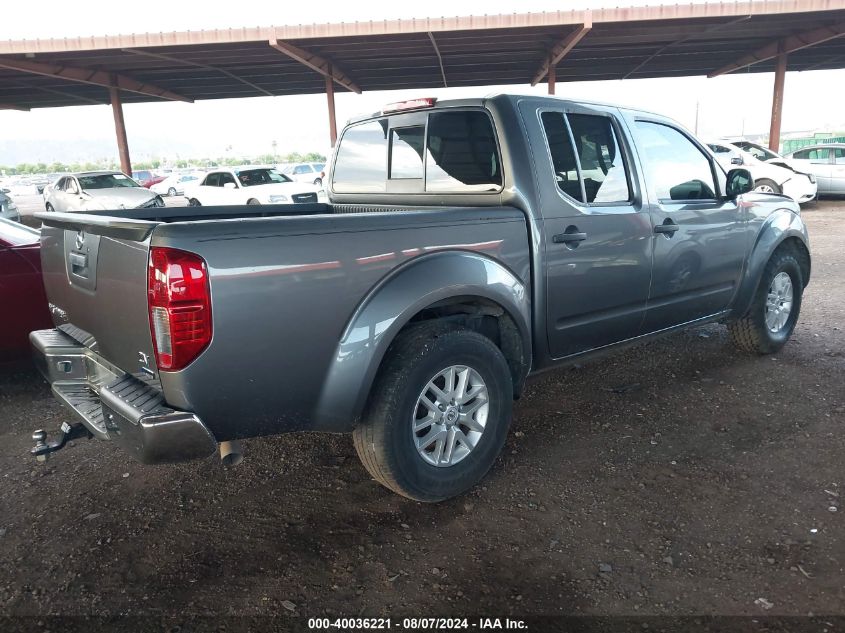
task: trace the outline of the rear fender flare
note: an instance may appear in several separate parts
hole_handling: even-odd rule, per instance
[[[488,257],[464,251],[447,251],[420,256],[392,272],[367,294],[346,325],[327,372],[315,414],[316,429],[343,432],[351,431],[361,416],[378,369],[389,346],[401,329],[420,311],[440,301],[456,297],[478,297],[497,303],[512,318],[521,336],[524,353],[529,356],[531,349],[530,326],[530,295],[524,283],[510,270]]]

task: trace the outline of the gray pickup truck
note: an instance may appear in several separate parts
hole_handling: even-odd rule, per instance
[[[694,325],[723,321],[741,349],[758,353],[776,352],[791,336],[810,275],[808,236],[797,204],[781,195],[754,193],[750,173],[740,168],[725,174],[706,147],[676,123],[656,114],[605,105],[534,96],[499,95],[481,99],[403,102],[349,123],[342,133],[326,182],[330,202],[267,206],[140,209],[82,214],[41,214],[43,278],[56,328],[31,333],[36,359],[56,395],[77,417],[54,441],[37,431],[34,454],[42,459],[79,434],[116,442],[146,464],[206,457],[217,451],[230,460],[239,458],[238,439],[300,431],[351,432],[362,463],[377,481],[408,498],[436,502],[464,492],[484,476],[504,444],[514,402],[529,375]]]

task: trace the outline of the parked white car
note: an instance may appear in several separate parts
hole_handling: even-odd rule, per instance
[[[282,173],[291,179],[300,182],[309,182],[318,185],[322,185],[324,175],[325,163],[316,163],[298,163],[290,164],[283,168]]]
[[[111,210],[141,208],[164,207],[163,199],[152,191],[143,187],[122,172],[100,171],[98,172],[83,172],[62,177],[51,188],[46,196],[45,207],[48,212],[80,212],[92,210]]]
[[[150,190],[160,195],[165,195],[171,197],[184,194],[187,187],[193,184],[197,184],[204,176],[204,174],[171,174],[162,181],[151,186]]]
[[[845,143],[830,143],[805,147],[795,151],[788,156],[791,161],[814,174],[817,180],[820,194],[832,194],[841,195],[845,194]]]
[[[721,141],[707,143],[720,165],[727,171],[738,166],[748,169],[755,181],[755,191],[766,193],[774,193],[787,195],[799,204],[809,202],[816,198],[818,185],[814,176],[808,173],[801,173],[793,169],[786,164],[782,165],[761,161],[751,154],[728,142]]]
[[[247,166],[245,167],[210,171],[197,185],[186,187],[185,195],[190,206],[278,204],[316,202],[326,195],[317,185],[295,182],[272,167]]]

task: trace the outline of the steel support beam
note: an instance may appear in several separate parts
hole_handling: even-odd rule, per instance
[[[328,74],[325,78],[326,91],[328,108],[330,144],[333,149],[337,139],[337,130],[335,106],[334,81]],[[328,69],[332,69],[330,65]]]
[[[581,40],[592,28],[592,20],[588,13],[588,19],[583,23],[577,26],[566,36],[560,40],[550,49],[548,57],[543,63],[535,74],[531,82],[532,87],[542,80],[547,74],[550,68],[558,64]]]
[[[271,47],[308,67],[353,92],[360,94],[362,91],[352,79],[329,60],[320,56],[285,42],[271,39],[268,43]]]
[[[94,99],[75,94],[62,90],[37,85],[29,81],[16,80],[14,86],[28,90],[35,91],[62,97],[66,99],[71,99],[94,105],[103,105],[109,102],[104,99]]]
[[[738,70],[760,62],[775,58],[782,54],[787,54],[793,52],[840,37],[845,33],[845,22],[840,22],[830,25],[792,35],[762,47],[732,63],[726,65],[708,74],[711,78]]]
[[[37,62],[26,60],[0,58],[0,67],[28,73],[110,88],[115,85],[122,90],[146,95],[168,100],[192,102],[192,99],[162,88],[136,80],[128,76],[90,69]]]
[[[448,87],[444,66],[441,54],[437,43],[433,33],[428,31],[428,36],[431,42],[435,52],[438,59],[439,65],[441,71],[441,75],[443,80],[443,87],[446,88]]]
[[[787,69],[787,53],[781,53],[777,58],[777,64],[774,83],[772,107],[769,137],[769,149],[775,152],[779,151],[785,78],[785,74]]]
[[[123,111],[119,88],[113,86],[109,88],[111,105],[114,119],[116,136],[121,166],[121,170],[131,177],[132,171]]]
[[[679,39],[666,44],[645,59],[624,75],[621,79],[627,79],[647,65],[656,58],[663,55],[671,48],[719,30],[748,20],[753,16],[747,15],[722,23],[716,24],[706,28],[697,30]]]

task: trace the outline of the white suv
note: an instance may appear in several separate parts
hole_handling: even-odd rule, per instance
[[[282,173],[292,179],[298,182],[306,182],[321,186],[323,182],[325,163],[295,163],[287,166],[283,169]]]

